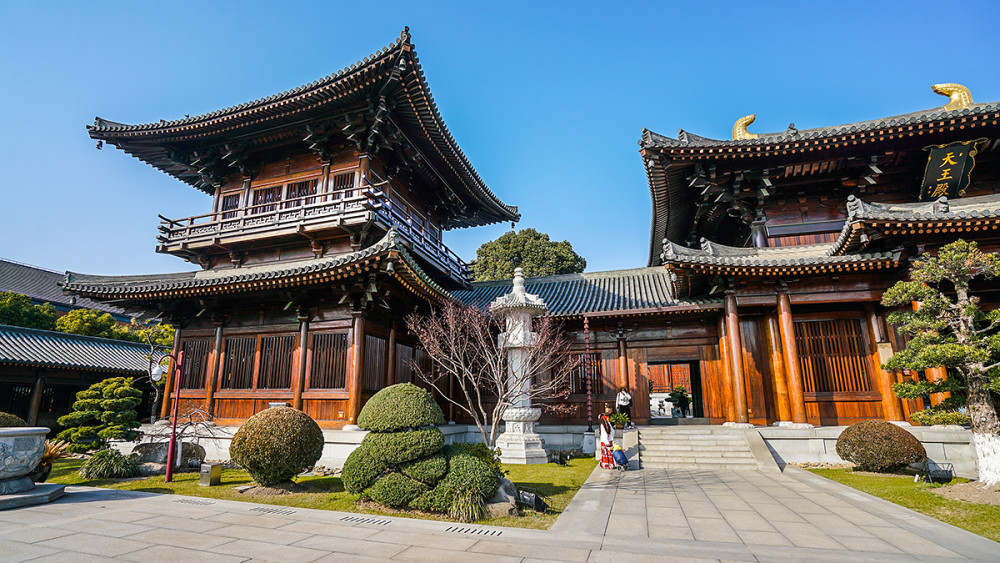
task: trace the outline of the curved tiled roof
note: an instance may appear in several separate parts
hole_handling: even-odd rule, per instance
[[[90,308],[120,316],[125,317],[126,311],[121,308],[105,304],[85,298],[73,298],[65,296],[60,285],[64,278],[64,273],[54,271],[12,261],[0,259],[0,291],[8,291],[25,295],[35,300],[64,306],[70,308]]]
[[[38,367],[63,368],[139,375],[148,372],[150,347],[144,344],[41,330],[0,325],[0,363]]]
[[[835,126],[800,130],[791,127],[784,132],[760,134],[755,139],[727,140],[713,139],[696,135],[680,130],[676,139],[643,129],[640,143],[642,147],[662,148],[681,147],[685,148],[704,147],[753,146],[792,142],[846,135],[894,127],[914,125],[948,119],[966,117],[1000,111],[1000,102],[975,104],[959,110],[946,110],[941,107],[890,117]]]
[[[74,293],[106,299],[130,299],[164,297],[177,294],[200,295],[222,292],[233,293],[330,281],[332,275],[349,267],[393,253],[401,257],[414,283],[425,285],[430,293],[447,298],[449,294],[426,274],[398,238],[394,229],[390,229],[381,240],[361,250],[335,256],[219,270],[204,270],[178,273],[124,276],[99,276],[68,272],[63,283],[64,289]]]
[[[718,244],[702,239],[700,249],[688,248],[664,239],[662,260],[668,264],[698,266],[719,266],[731,268],[794,268],[806,266],[820,266],[819,270],[829,270],[831,266],[849,265],[855,263],[898,261],[900,252],[865,253],[845,255],[834,254],[838,243],[757,248],[751,247],[732,247]]]
[[[713,299],[678,300],[673,298],[671,291],[670,273],[661,268],[641,268],[635,269],[529,278],[525,280],[525,290],[542,298],[548,307],[548,314],[560,317],[571,317],[604,312],[619,312],[674,308],[678,310],[719,307],[721,301]],[[511,291],[511,280],[472,283],[470,290],[452,292],[457,299],[469,305],[485,308],[495,299]]]
[[[520,216],[516,207],[505,204],[487,187],[459,146],[443,121],[411,43],[407,27],[396,41],[372,55],[342,70],[310,83],[281,93],[200,115],[145,124],[124,124],[97,117],[88,130],[91,137],[114,144],[128,153],[208,193],[214,193],[214,188],[199,184],[197,176],[176,163],[170,154],[179,143],[212,136],[217,143],[236,130],[262,126],[273,127],[279,119],[290,118],[300,125],[302,120],[323,120],[343,113],[377,82],[386,80],[382,76],[398,76],[401,85],[386,93],[395,100],[390,116],[432,161],[436,170],[448,176],[448,185],[476,203],[470,215],[462,218],[456,226],[471,226],[503,221],[518,221]]]

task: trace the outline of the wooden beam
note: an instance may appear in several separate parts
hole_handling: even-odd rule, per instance
[[[730,370],[732,380],[733,404],[736,423],[748,423],[748,408],[743,369],[743,348],[740,333],[740,329],[734,290],[727,290],[725,300],[725,312]]]
[[[395,368],[396,358],[396,324],[393,322],[390,329],[387,354],[386,379],[386,387],[395,384],[396,372]]]
[[[788,391],[792,422],[797,423],[807,423],[803,393],[804,389],[794,333],[794,325],[788,293],[786,288],[780,288],[778,292],[778,305],[779,327],[781,336],[786,374],[788,378]]]
[[[357,418],[361,408],[361,402],[364,385],[365,331],[365,320],[361,311],[352,312],[353,319],[352,334],[352,359],[351,380],[348,409],[348,424],[357,424]]]

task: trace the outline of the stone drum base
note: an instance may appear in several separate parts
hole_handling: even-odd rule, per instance
[[[65,485],[43,483],[39,483],[33,488],[24,492],[4,495],[0,495],[0,510],[47,503],[52,501],[64,495],[65,491]]]

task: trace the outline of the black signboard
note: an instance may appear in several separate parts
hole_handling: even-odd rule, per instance
[[[950,198],[963,197],[969,184],[971,172],[975,164],[976,144],[987,140],[984,138],[974,140],[957,142],[944,145],[934,145],[924,148],[930,152],[921,187],[920,201],[933,201],[943,196]]]

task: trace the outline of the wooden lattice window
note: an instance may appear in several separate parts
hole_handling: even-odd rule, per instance
[[[261,338],[261,353],[257,389],[290,389],[291,381],[292,361],[295,337],[291,335],[282,335],[280,336],[265,336]]]
[[[313,335],[313,343],[309,385],[310,389],[345,389],[348,358],[348,342],[347,333],[321,333]]]
[[[304,200],[307,205],[315,203],[315,197],[306,197],[316,195],[319,181],[314,179],[290,183],[286,186],[285,201],[282,208],[290,208],[302,206]],[[305,200],[300,198],[306,198]]]
[[[220,381],[220,389],[251,389],[253,384],[253,378],[257,339],[253,337],[234,337],[226,339],[223,366]]]
[[[386,339],[375,335],[367,334],[365,342],[364,381],[364,391],[378,391],[384,386],[387,364],[387,343]]]
[[[238,212],[234,211],[239,208],[240,201],[242,193],[234,193],[230,194],[222,195],[221,210],[223,219],[231,219],[236,217]]]
[[[400,383],[413,382],[414,374],[413,364],[415,357],[415,348],[406,344],[397,343],[395,353],[395,383]]]
[[[570,374],[569,380],[570,384],[570,393],[579,394],[585,394],[587,391],[587,380],[588,374],[591,378],[591,394],[599,394],[603,393],[603,381],[600,357],[598,353],[593,353],[589,354],[589,359],[587,353],[580,353],[578,354],[573,354],[576,364]]]
[[[332,191],[334,192],[334,199],[346,198],[354,196],[354,171],[344,173],[334,174],[331,178]]]
[[[184,354],[181,369],[180,389],[203,389],[205,385],[210,343],[209,339],[185,340],[181,348]]]
[[[277,202],[281,202],[282,190],[282,186],[276,186],[274,187],[257,189],[253,191],[252,205],[251,214],[258,214],[272,212],[277,209]]]
[[[872,379],[870,354],[864,334],[862,320],[855,318],[815,321],[795,321],[794,328],[796,342],[805,393],[872,393]]]

